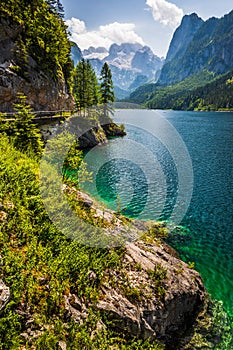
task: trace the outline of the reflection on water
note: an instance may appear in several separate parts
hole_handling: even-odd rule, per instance
[[[182,258],[187,261],[194,261],[196,269],[202,274],[207,288],[214,298],[222,300],[229,314],[233,315],[233,249],[233,141],[233,114],[229,113],[161,111],[160,114],[172,124],[183,138],[192,160],[194,176],[194,186],[192,199],[188,211],[181,224],[188,229],[184,232],[178,229],[170,240],[171,244],[180,252]],[[130,161],[127,157],[127,147],[125,151],[125,157],[122,151],[122,139],[115,139],[110,141],[109,145],[95,148],[94,158],[96,165],[94,184],[85,189],[115,210],[120,209],[125,215],[147,219],[168,219],[176,200],[179,187],[179,180],[177,174],[177,168],[167,148],[157,139],[143,129],[127,126],[127,140],[132,140],[142,145],[153,154],[156,159],[156,165],[147,157],[147,153],[138,155],[136,147],[134,156],[131,148]],[[156,122],[156,115],[153,111],[141,110],[128,111],[121,110],[116,112],[115,119],[121,123],[129,124],[138,119],[143,120],[144,125],[151,125]],[[102,150],[108,150],[108,159]],[[133,160],[141,158],[139,163]],[[116,156],[119,149],[119,157]]]

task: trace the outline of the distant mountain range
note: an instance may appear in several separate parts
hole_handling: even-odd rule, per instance
[[[171,41],[165,62],[163,66],[158,80],[156,84],[147,84],[136,89],[130,96],[130,101],[144,103],[147,107],[154,108],[197,109],[205,109],[209,110],[220,109],[229,109],[233,108],[233,102],[231,97],[233,94],[233,85],[232,81],[233,71],[233,10],[230,13],[219,19],[214,17],[204,21],[194,13],[193,14],[184,16],[180,25],[176,30]]]
[[[138,44],[123,43],[122,45],[112,44],[109,51],[102,47],[95,48],[91,47],[87,50],[81,51],[75,43],[72,49],[72,58],[75,64],[75,66],[82,57],[89,60],[98,76],[100,75],[100,71],[104,63],[107,62],[112,71],[113,81],[115,89],[115,93],[116,97],[121,99],[127,96],[138,87],[148,82],[156,82],[159,76],[164,60],[155,55],[149,47]]]

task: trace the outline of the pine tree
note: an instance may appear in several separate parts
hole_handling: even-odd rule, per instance
[[[110,69],[107,63],[105,62],[101,70],[100,79],[101,82],[100,87],[100,103],[103,104],[103,114],[104,118],[108,118],[105,120],[109,120],[109,116],[110,112],[112,115],[113,111],[108,105],[108,104],[114,102],[115,98],[114,94],[112,78],[112,74]]]
[[[60,18],[64,18],[64,8],[61,2],[59,1],[61,0],[46,0],[46,1],[49,6],[51,12],[57,14]]]
[[[23,151],[32,151],[36,154],[40,156],[42,154],[43,146],[43,141],[42,143],[40,132],[33,122],[34,115],[31,111],[30,106],[26,102],[26,96],[22,94],[18,95],[19,101],[14,106],[16,112],[15,117],[16,118],[14,122],[10,127],[9,133],[13,136],[13,142],[15,147]]]
[[[59,1],[61,0],[57,0],[57,12],[60,17],[60,18],[64,18],[64,8],[61,2]]]
[[[102,81],[100,85],[100,96],[101,94],[100,102],[104,104],[114,102],[115,98],[113,89],[112,74],[110,69],[107,63],[105,62],[101,70],[100,79]]]
[[[89,83],[91,95],[90,96],[90,106],[95,106],[98,104],[99,98],[99,89],[97,77],[95,72],[92,67],[90,62],[87,59],[87,64],[86,62],[87,67],[88,81],[89,79],[88,85]]]
[[[73,85],[73,93],[76,103],[77,108],[83,110],[84,114],[89,108],[98,104],[98,84],[96,75],[89,61],[82,59],[77,65],[74,72]]]

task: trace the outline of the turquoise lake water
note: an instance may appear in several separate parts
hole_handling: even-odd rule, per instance
[[[120,208],[122,213],[131,217],[143,219],[174,221],[177,227],[170,236],[169,243],[175,247],[185,261],[195,262],[195,267],[202,275],[206,288],[215,299],[222,300],[229,315],[233,316],[233,164],[233,113],[164,111],[132,110],[117,110],[114,119],[120,123],[126,123],[127,137],[111,140],[107,145],[96,147],[86,155],[89,170],[95,174],[93,184],[84,184],[84,189],[115,210]]]

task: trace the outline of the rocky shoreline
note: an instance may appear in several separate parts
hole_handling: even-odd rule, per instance
[[[99,301],[95,306],[102,316],[110,320],[114,331],[123,332],[130,337],[137,337],[143,339],[156,339],[166,344],[170,350],[176,338],[178,342],[195,321],[198,315],[204,309],[206,293],[202,280],[198,272],[190,268],[187,264],[180,260],[176,251],[159,238],[152,238],[148,232],[153,232],[153,237],[159,237],[166,229],[163,223],[151,223],[134,220],[124,219],[112,210],[105,208],[87,194],[64,185],[64,193],[74,195],[78,201],[92,212],[92,216],[100,218],[107,224],[106,233],[115,236],[130,228],[130,240],[126,244],[121,270],[110,269],[104,277],[104,282],[101,288]],[[79,322],[85,315],[87,311],[87,305],[75,295],[70,295],[66,300],[67,307],[72,316]],[[91,275],[93,280],[95,282],[95,275]]]

